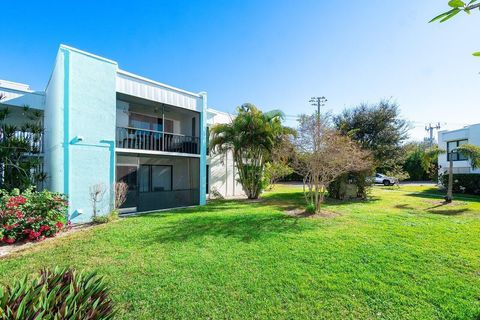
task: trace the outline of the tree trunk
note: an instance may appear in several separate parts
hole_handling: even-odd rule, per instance
[[[452,159],[450,159],[449,163],[448,182],[447,194],[445,198],[445,201],[448,203],[452,202],[453,198],[453,163]],[[451,156],[449,157],[451,158]]]

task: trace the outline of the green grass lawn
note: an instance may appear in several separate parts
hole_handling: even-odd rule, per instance
[[[236,201],[215,201],[204,207],[172,211],[127,218],[44,243],[0,261],[0,283],[5,284],[17,277],[33,273],[43,266],[70,265],[81,269],[98,270],[112,287],[120,319],[202,318],[215,319],[307,319],[480,319],[480,198],[462,198],[450,205],[442,205],[434,190],[423,187],[375,188],[370,202],[335,202],[325,205],[325,210],[340,213],[336,217],[312,219],[287,217],[283,211],[303,204],[300,188],[280,187],[274,192],[267,193],[260,202]]]

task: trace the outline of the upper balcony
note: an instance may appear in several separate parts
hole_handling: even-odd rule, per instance
[[[200,113],[187,109],[119,93],[117,93],[117,109],[116,148],[120,151],[130,153],[173,153],[196,156],[200,154]]]

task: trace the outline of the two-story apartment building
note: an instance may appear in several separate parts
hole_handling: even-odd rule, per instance
[[[438,159],[439,169],[439,173],[444,173],[448,171],[450,158],[452,159],[453,169],[453,174],[467,174],[469,173],[480,174],[480,169],[472,169],[470,160],[460,153],[452,153],[452,150],[463,144],[467,143],[480,146],[480,124],[474,124],[455,130],[447,130],[439,131],[438,136],[438,142],[439,148],[446,151],[446,153],[440,154]]]
[[[206,92],[193,93],[136,75],[120,69],[117,62],[70,47],[61,45],[57,54],[53,70],[45,91],[33,91],[26,85],[0,80],[0,91],[5,97],[0,104],[11,109],[10,122],[22,122],[22,106],[27,105],[42,112],[44,120],[43,155],[46,175],[45,188],[67,194],[70,202],[70,219],[74,222],[85,222],[91,220],[92,212],[89,188],[99,183],[108,187],[101,208],[101,213],[108,213],[114,200],[114,181],[125,181],[129,188],[127,199],[121,210],[128,212],[141,212],[169,208],[206,204],[208,189],[213,188],[225,196],[235,196],[244,193],[237,183],[233,161],[226,155],[207,156],[207,126],[231,119],[228,115],[208,108]]]

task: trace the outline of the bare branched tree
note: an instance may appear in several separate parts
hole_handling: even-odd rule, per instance
[[[92,203],[93,209],[93,218],[97,217],[98,205],[101,201],[102,202],[106,192],[106,187],[104,183],[99,183],[94,185],[89,188],[90,199]]]
[[[116,182],[114,188],[115,186],[115,198],[114,209],[118,210],[125,202],[126,200],[128,189],[128,185],[124,182]]]
[[[362,171],[369,168],[372,162],[370,152],[363,150],[353,141],[349,137],[342,135],[336,130],[331,127],[328,116],[320,117],[316,115],[301,115],[299,121],[299,126],[297,130],[297,135],[295,139],[296,153],[295,158],[293,163],[295,171],[304,177],[304,193],[307,204],[313,205],[315,209],[315,213],[319,213],[328,185],[341,175],[350,172]]]

